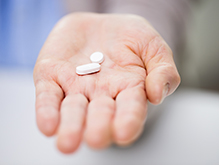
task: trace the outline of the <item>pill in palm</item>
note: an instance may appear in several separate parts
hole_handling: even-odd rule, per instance
[[[90,59],[93,63],[102,63],[104,59],[104,57],[103,53],[99,52],[93,52],[95,53],[91,54]]]
[[[79,75],[84,75],[94,73],[100,71],[100,64],[98,63],[91,63],[87,64],[76,67],[76,73]]]

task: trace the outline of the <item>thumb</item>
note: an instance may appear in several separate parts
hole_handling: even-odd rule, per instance
[[[149,101],[153,104],[159,104],[163,101],[165,97],[173,93],[176,89],[180,83],[180,77],[174,62],[172,52],[171,50],[165,41],[159,36],[157,36],[150,41],[147,47],[147,49],[146,54],[142,54],[142,58],[144,62],[147,71],[147,75],[145,83],[146,83],[146,90]]]

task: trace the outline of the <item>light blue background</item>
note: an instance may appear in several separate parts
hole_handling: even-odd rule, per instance
[[[63,5],[60,0],[0,0],[0,66],[18,66],[33,67],[37,58],[39,52],[43,44],[52,28],[55,24],[64,14]]]

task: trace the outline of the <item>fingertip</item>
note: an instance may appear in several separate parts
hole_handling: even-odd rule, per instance
[[[77,136],[81,133],[79,132],[73,132],[65,131],[67,132],[58,133],[57,144],[56,142],[57,147],[59,150],[61,152],[65,154],[70,154],[74,152],[79,148],[81,139],[80,136]]]
[[[42,109],[38,109],[36,113],[36,118],[38,127],[41,132],[45,135],[49,137],[54,135],[58,126],[59,122],[59,115],[58,111],[51,109],[46,109],[48,110]]]
[[[111,136],[109,135],[109,131],[98,131],[97,129],[97,132],[86,131],[85,134],[85,140],[87,144],[90,148],[100,150],[108,147],[111,143],[111,138],[110,138]]]
[[[147,95],[148,99],[152,104],[157,105],[161,103],[159,102],[161,102],[163,98],[162,97],[162,88],[161,86],[157,84],[153,84],[152,88],[151,86],[148,82],[147,87]]]
[[[146,79],[146,91],[148,99],[152,104],[157,105],[162,103],[166,97],[173,93],[179,85],[181,80],[180,81],[180,77],[176,69],[165,67],[161,67],[156,69],[149,74],[148,75]]]
[[[148,99],[152,104],[157,105],[161,104],[168,95],[169,91],[169,83],[166,83],[166,85],[154,84],[153,85],[151,88],[147,83],[148,87],[149,86],[147,91],[148,97]]]
[[[125,146],[129,145],[137,139],[141,133],[143,128],[143,124],[142,121],[133,116],[129,115],[130,116],[124,117],[122,121],[121,120],[114,123],[113,132],[113,138],[115,143],[121,146]]]

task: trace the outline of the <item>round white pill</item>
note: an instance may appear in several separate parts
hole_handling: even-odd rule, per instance
[[[93,63],[102,63],[104,59],[104,57],[103,53],[99,52],[93,52],[95,53],[91,54],[90,59]]]
[[[79,75],[84,75],[94,73],[100,71],[100,64],[98,63],[91,63],[87,64],[76,67],[76,73]]]

